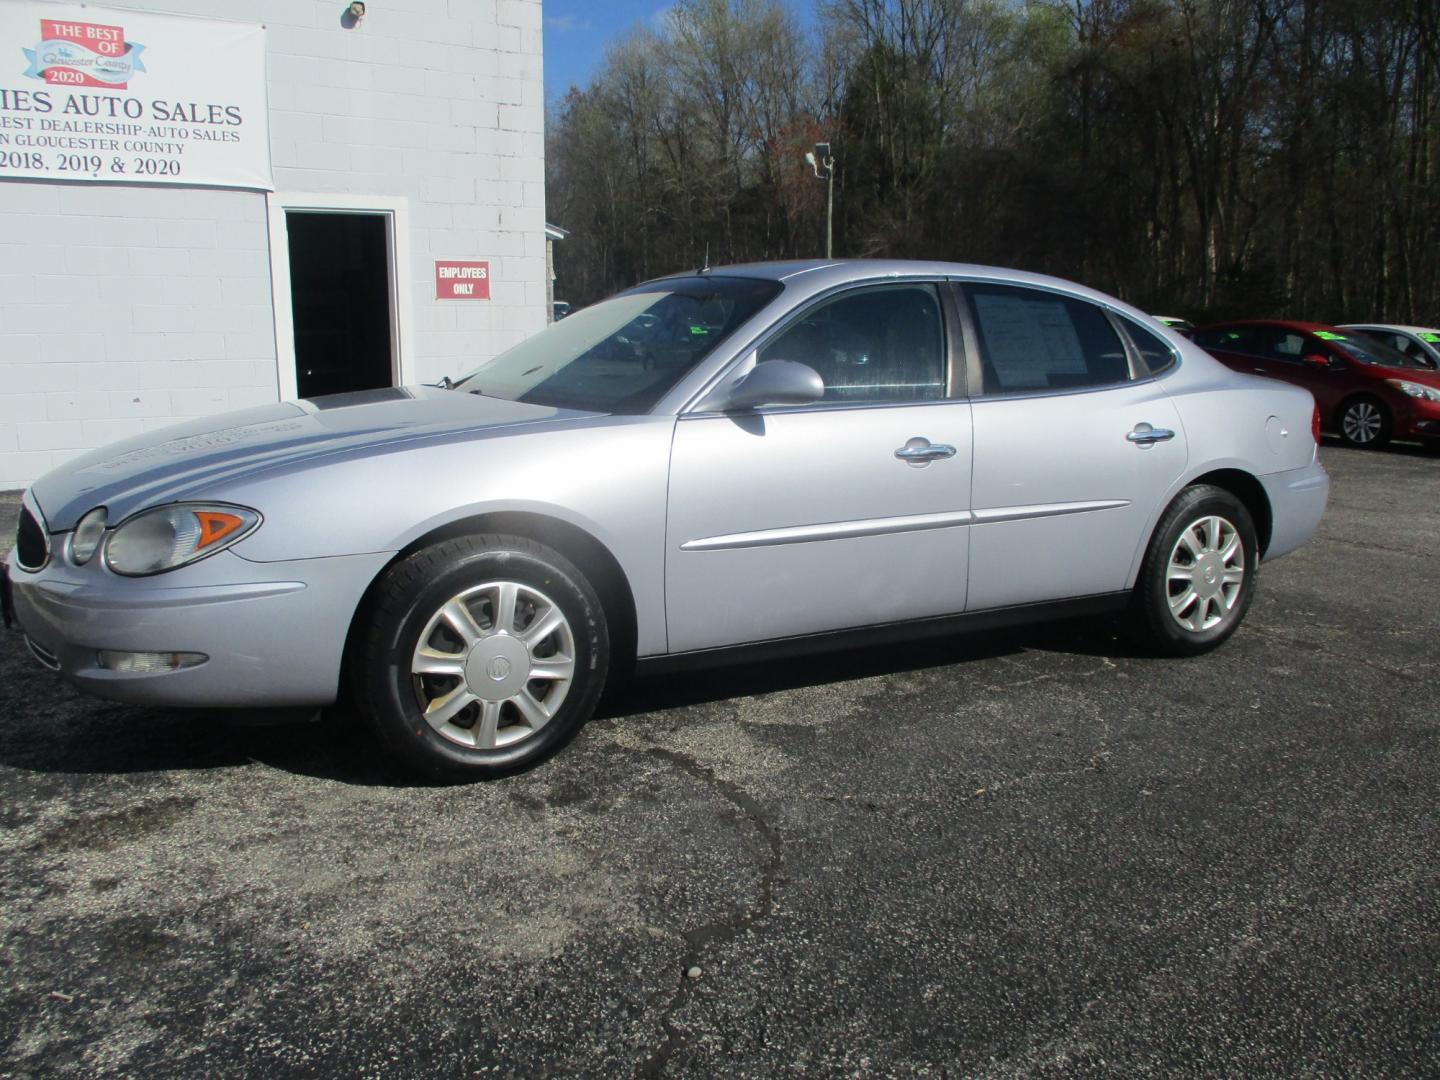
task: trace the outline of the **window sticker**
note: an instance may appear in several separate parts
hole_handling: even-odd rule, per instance
[[[1321,340],[1332,341],[1347,341],[1348,339],[1345,335],[1327,331],[1315,331],[1315,336]]]
[[[1080,341],[1064,303],[977,292],[974,301],[989,357],[1002,385],[1007,388],[1042,388],[1050,386],[1050,374],[1087,375],[1088,371]]]
[[[1440,344],[1440,333],[1424,332],[1421,332],[1417,335],[1422,341],[1433,344]]]

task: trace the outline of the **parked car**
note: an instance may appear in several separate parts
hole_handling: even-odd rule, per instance
[[[1339,329],[1359,332],[1433,369],[1440,369],[1440,330],[1416,326],[1385,324],[1343,324]]]
[[[553,302],[552,307],[552,320],[557,322],[567,317],[571,312],[571,305],[568,301],[558,300]]]
[[[1163,315],[1152,316],[1172,330],[1188,338],[1193,335],[1195,327],[1192,322],[1182,317]]]
[[[83,455],[43,477],[27,492],[9,567],[15,608],[34,655],[87,693],[151,705],[326,706],[347,688],[369,725],[396,757],[431,775],[490,778],[534,764],[571,739],[614,672],[740,659],[1074,615],[1120,612],[1133,635],[1160,653],[1184,657],[1215,648],[1237,629],[1252,599],[1258,564],[1291,551],[1311,537],[1327,499],[1328,477],[1317,461],[1313,399],[1303,390],[1230,372],[1200,349],[1155,332],[1143,313],[1081,286],[1032,274],[949,264],[865,261],[742,266],[658,279],[573,314],[444,388],[408,387],[277,404],[176,426]],[[605,346],[644,315],[673,330],[664,364],[616,363]]]
[[[1323,429],[1337,434],[1354,446],[1380,447],[1393,438],[1440,439],[1440,373],[1363,334],[1323,324],[1278,320],[1225,323],[1196,330],[1194,341],[1234,370],[1257,373],[1310,389],[1318,405]]]

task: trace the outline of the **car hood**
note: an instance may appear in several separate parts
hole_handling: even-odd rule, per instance
[[[1403,368],[1377,365],[1371,365],[1369,370],[1384,379],[1401,379],[1431,387],[1440,389],[1440,372],[1429,369]]]
[[[208,417],[117,442],[80,456],[37,480],[30,490],[52,531],[69,530],[88,510],[104,505],[112,524],[143,508],[191,497],[214,497],[217,484],[351,453],[373,454],[426,440],[476,436],[595,415],[519,403],[431,387],[398,387],[270,405]]]

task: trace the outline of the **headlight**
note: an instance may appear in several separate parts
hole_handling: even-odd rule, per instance
[[[72,562],[78,566],[86,564],[93,555],[103,536],[107,522],[106,508],[101,507],[92,510],[82,517],[76,526],[70,540],[70,554]]]
[[[121,523],[111,534],[105,545],[104,561],[113,572],[128,576],[143,576],[171,570],[223,550],[243,538],[260,525],[261,517],[255,510],[224,504],[175,504],[142,512]]]
[[[1411,397],[1440,403],[1440,389],[1401,379],[1387,379],[1386,382]]]

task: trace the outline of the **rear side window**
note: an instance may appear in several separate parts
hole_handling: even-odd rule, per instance
[[[1256,354],[1259,350],[1256,327],[1246,326],[1210,329],[1197,332],[1194,337],[1195,343],[1206,349],[1248,354]]]
[[[1175,365],[1177,358],[1173,347],[1157,334],[1134,321],[1127,319],[1123,323],[1133,343],[1140,354],[1150,374],[1157,375]]]
[[[1054,293],[1007,285],[969,284],[965,288],[973,310],[982,360],[985,394],[995,394],[1088,388],[1126,382],[1132,377],[1125,349],[1104,311],[1089,303]]]

